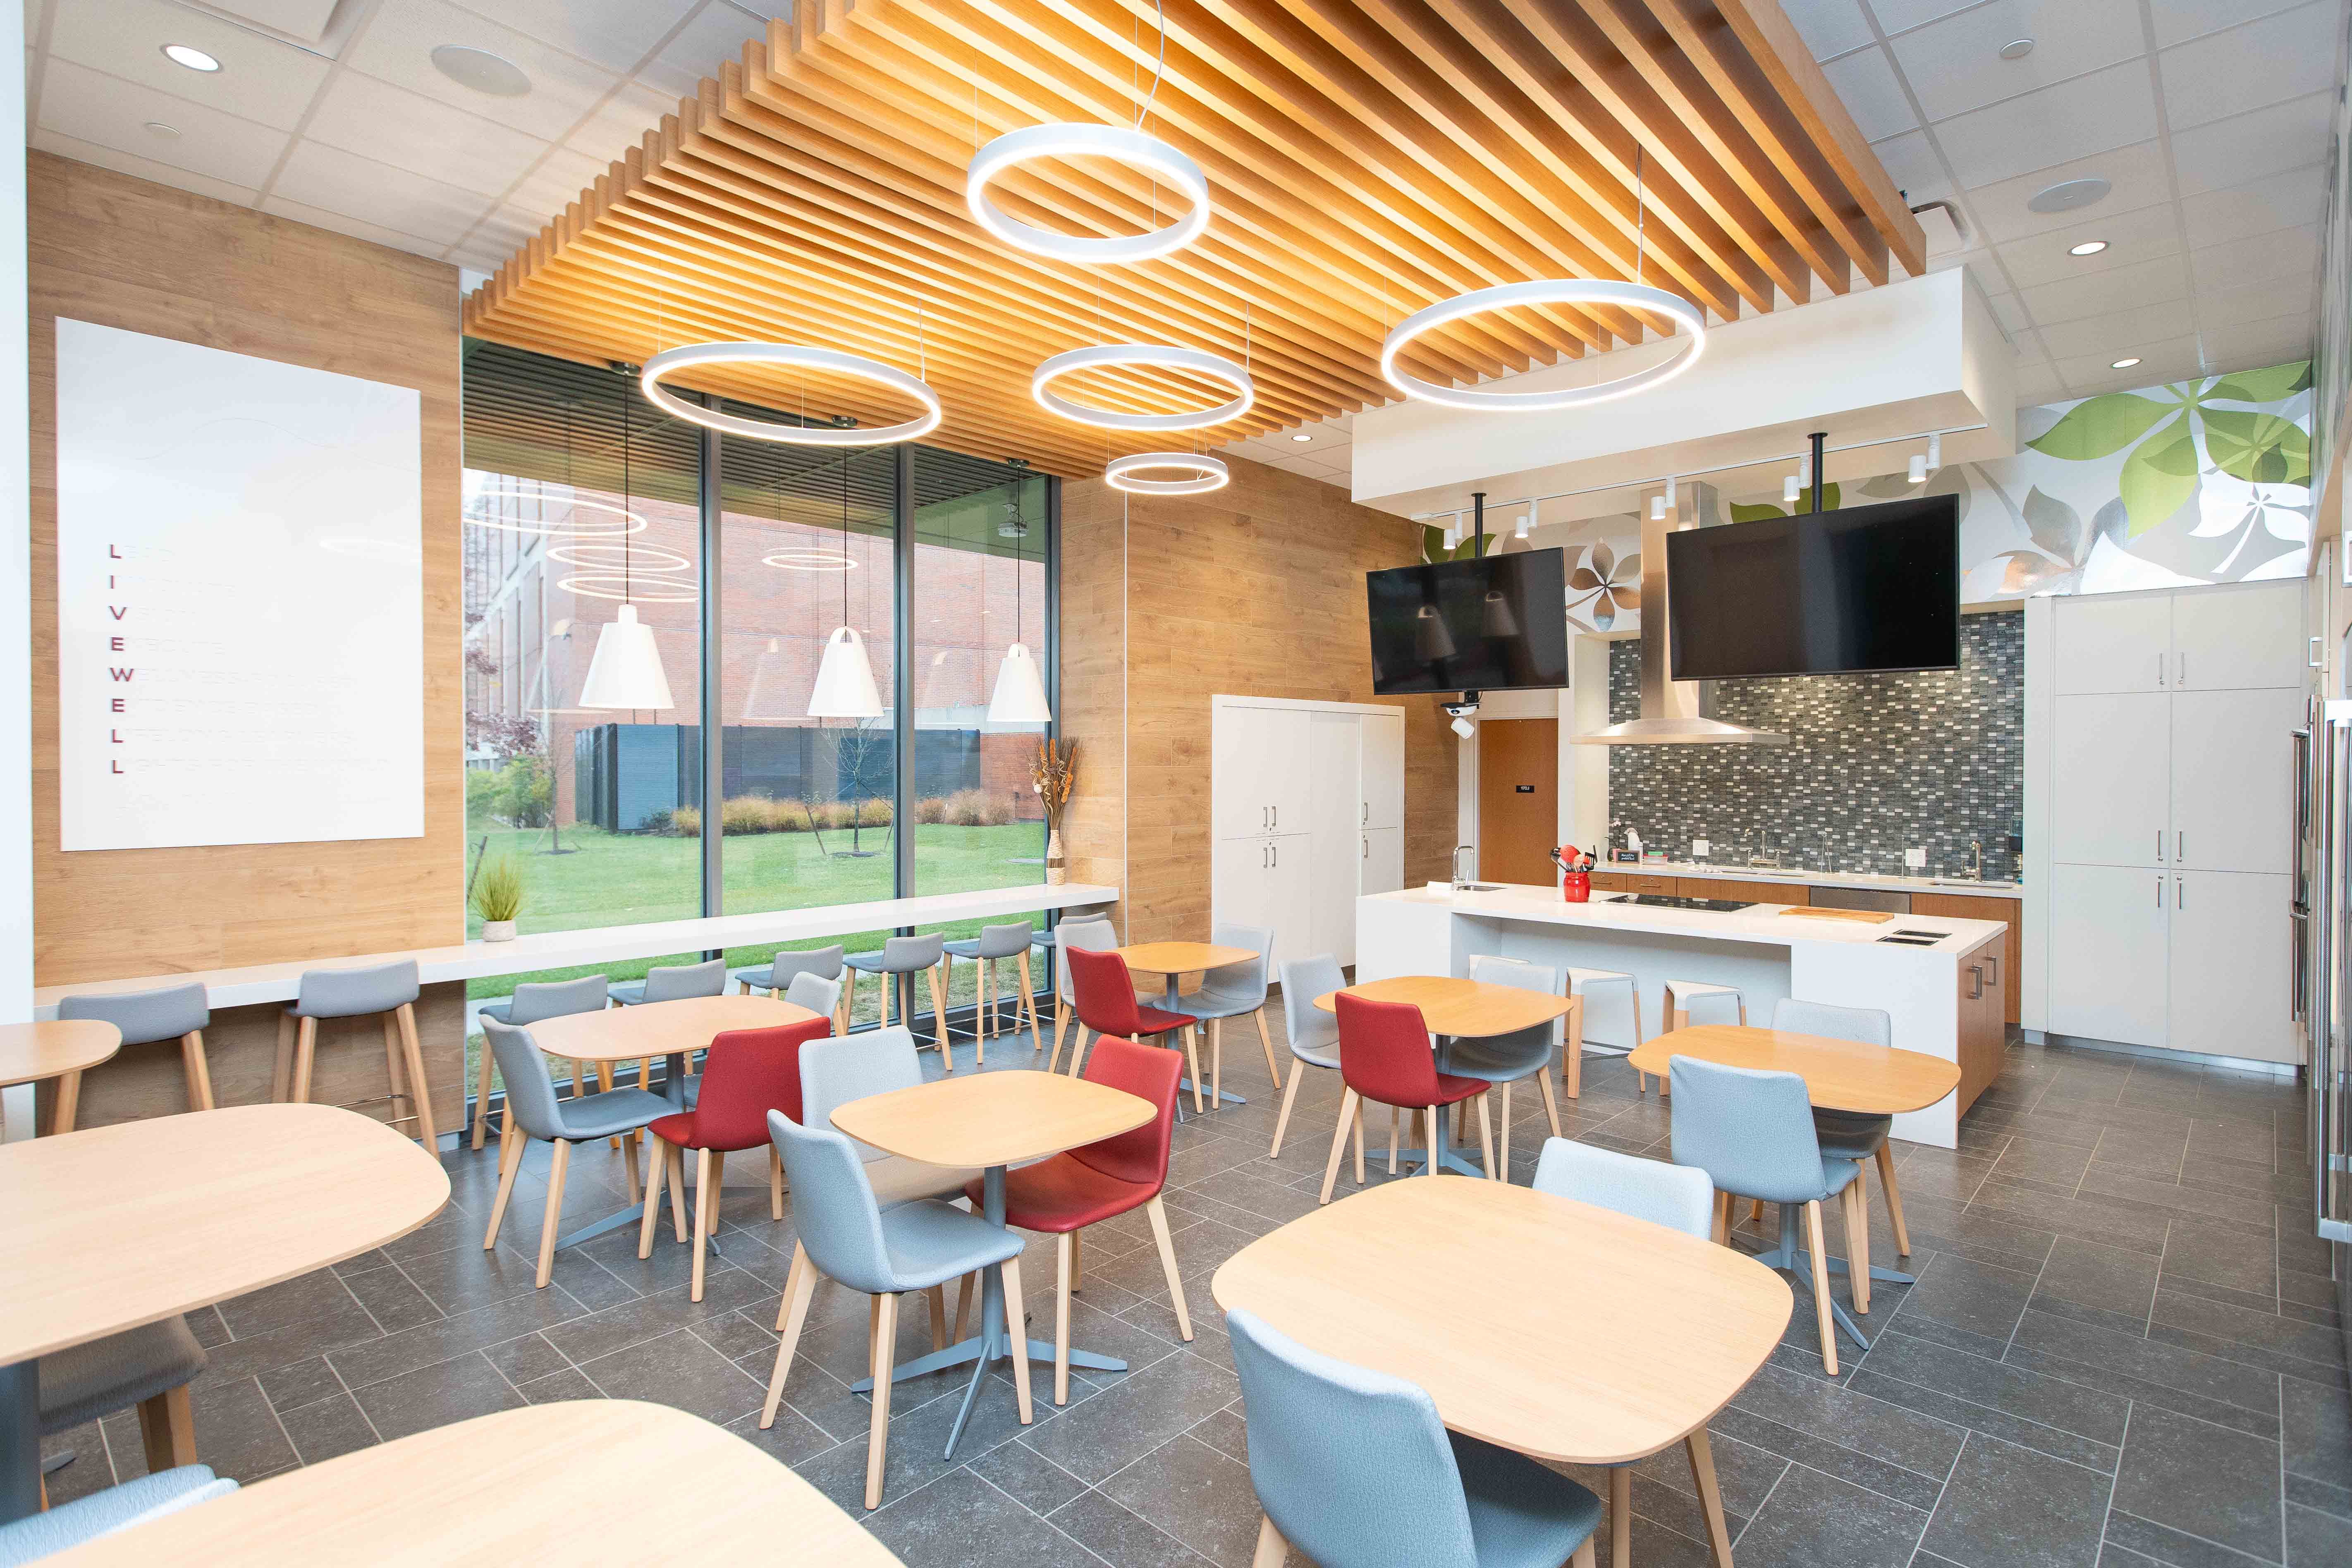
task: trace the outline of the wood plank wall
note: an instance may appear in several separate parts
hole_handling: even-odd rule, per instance
[[[1063,727],[1091,758],[1067,820],[1073,879],[1119,882],[1127,940],[1207,939],[1210,928],[1210,696],[1222,693],[1327,700],[1371,701],[1363,574],[1418,560],[1418,531],[1403,518],[1353,504],[1343,489],[1234,458],[1227,487],[1198,497],[1130,497],[1093,479],[1065,486],[1062,519]],[[1444,877],[1456,830],[1456,748],[1434,698],[1400,700],[1406,717],[1405,884]]]
[[[459,291],[454,267],[37,152],[28,157],[31,421],[33,721],[37,985],[436,945],[464,940],[459,544]],[[425,833],[421,839],[67,853],[58,847],[55,321],[58,315],[418,389],[423,413]],[[182,1109],[176,1050],[144,1047],[88,1077],[80,1113],[85,1125]],[[224,1103],[266,1099],[275,1026],[263,1008],[220,1016],[209,1036],[216,1089]],[[436,994],[419,1013],[437,1110],[446,1122],[457,1105],[462,1006]],[[321,1045],[318,1098],[347,1100],[382,1091],[383,1052],[357,1036],[350,1051]]]

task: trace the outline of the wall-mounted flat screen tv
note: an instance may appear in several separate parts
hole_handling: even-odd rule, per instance
[[[1679,680],[1953,668],[1958,665],[1958,520],[1957,497],[1945,495],[1676,531],[1666,536],[1672,679]]]
[[[1367,574],[1374,691],[1381,695],[1563,687],[1569,683],[1563,550],[1551,548],[1399,568]]]

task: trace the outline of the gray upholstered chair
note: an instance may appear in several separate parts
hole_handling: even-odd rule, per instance
[[[774,996],[787,991],[797,975],[809,974],[834,984],[836,998],[844,988],[844,948],[840,943],[819,949],[777,951],[767,964],[739,967],[729,971],[729,977],[738,983],[745,994],[762,990]],[[847,1016],[835,1012],[835,1033],[847,1033]]]
[[[92,1019],[114,1024],[125,1047],[176,1039],[180,1044],[189,1110],[205,1110],[215,1108],[202,1031],[210,1025],[207,991],[200,982],[136,992],[69,995],[59,1000],[57,1016],[60,1020]],[[59,1131],[71,1131],[71,1116],[63,1116]],[[61,1109],[65,1086],[60,1084]]]
[[[832,1111],[849,1101],[921,1084],[922,1071],[914,1036],[902,1026],[895,1026],[855,1037],[836,1037],[809,1041],[802,1047],[803,1118],[807,1126],[830,1129]],[[982,1174],[978,1169],[939,1166],[889,1153],[862,1142],[856,1144],[876,1198],[885,1208],[925,1198],[960,1198],[966,1184]]]
[[[677,1109],[666,1099],[639,1088],[622,1089],[560,1099],[545,1060],[526,1029],[489,1020],[483,1025],[506,1087],[506,1113],[501,1137],[499,1186],[483,1243],[485,1251],[494,1248],[527,1142],[550,1141],[553,1145],[537,1263],[536,1286],[543,1289],[550,1281],[572,1145],[579,1142],[640,1132],[651,1122]],[[623,1141],[629,1204],[640,1201],[636,1138]]]
[[[1066,955],[1067,950],[1074,947],[1088,951],[1108,951],[1121,946],[1114,924],[1106,917],[1092,917],[1085,920],[1065,921],[1055,929],[1057,940],[1055,952],[1056,1018],[1055,1037],[1046,1070],[1057,1070],[1066,1029],[1074,1016],[1075,993]],[[1084,1025],[1072,1040],[1072,1077],[1078,1074],[1083,1055]]]
[[[1221,1093],[1222,1058],[1222,1021],[1229,1017],[1254,1016],[1272,1080],[1277,1089],[1284,1081],[1263,1016],[1268,994],[1275,933],[1272,930],[1222,922],[1213,925],[1211,942],[1214,945],[1250,950],[1257,955],[1252,960],[1205,972],[1200,989],[1184,996],[1183,1010],[1207,1025],[1211,1048],[1211,1083],[1213,1097]]]
[[[1760,1260],[1799,1277],[1814,1293],[1824,1368],[1832,1377],[1839,1372],[1834,1333],[1841,1327],[1866,1349],[1869,1342],[1831,1296],[1820,1206],[1830,1198],[1842,1197],[1856,1307],[1867,1311],[1867,1224],[1853,1186],[1861,1167],[1853,1160],[1825,1156],[1816,1138],[1806,1081],[1795,1073],[1758,1071],[1675,1055],[1670,1061],[1673,1162],[1704,1171],[1717,1190],[1719,1212],[1735,1194],[1779,1205],[1779,1246]],[[1810,1272],[1801,1271],[1794,1254],[1800,1214],[1806,1226]]]
[[[1011,1357],[1022,1424],[1034,1418],[1018,1260],[1024,1243],[1013,1232],[943,1202],[924,1200],[883,1208],[866,1176],[874,1166],[860,1155],[861,1146],[822,1121],[812,1103],[806,1126],[771,1110],[767,1121],[793,1192],[796,1246],[776,1325],[781,1338],[760,1426],[772,1426],[818,1274],[877,1299],[869,1329],[869,1360],[873,1382],[864,1505],[871,1510],[881,1503],[899,1297],[908,1291],[931,1294],[935,1341],[940,1333],[940,1293],[946,1282],[981,1269],[1001,1268],[1008,1335],[1017,1348]],[[804,1048],[803,1074],[814,1076],[810,1061],[823,1043],[814,1042]]]
[[[1812,1117],[1824,1156],[1875,1162],[1897,1251],[1906,1257],[1910,1251],[1893,1153],[1888,1141],[1893,1117],[1815,1109]],[[1885,1010],[1845,1006],[1783,998],[1775,1005],[1771,1026],[1778,1030],[1892,1047],[1892,1018]],[[1856,1184],[1865,1211],[1867,1176]]]
[[[1533,1078],[1538,1085],[1553,1138],[1561,1136],[1561,1123],[1549,1068],[1561,1048],[1563,1020],[1559,1020],[1502,1036],[1447,1039],[1440,1054],[1440,1070],[1455,1076],[1477,1079],[1501,1086],[1498,1178],[1508,1182],[1512,1121],[1512,1090],[1516,1082]],[[1469,980],[1559,995],[1561,984],[1559,972],[1548,966],[1492,955],[1475,955],[1469,960]]]
[[[723,958],[692,964],[652,966],[642,980],[613,984],[609,989],[612,1004],[624,1006],[724,994],[729,975]]]
[[[1244,1405],[1249,1469],[1264,1513],[1255,1563],[1279,1564],[1286,1543],[1323,1568],[1551,1568],[1572,1561],[1576,1568],[1594,1568],[1593,1537],[1603,1511],[1597,1494],[1522,1454],[1448,1431],[1427,1392],[1402,1378],[1337,1360],[1300,1344],[1244,1309],[1225,1314]]]
[[[207,1466],[187,1465],[152,1473],[0,1526],[0,1568],[16,1568],[237,1490],[236,1480],[217,1477]]]
[[[479,1018],[519,1027],[551,1018],[606,1009],[610,984],[604,974],[591,974],[568,981],[518,984],[509,997],[481,1004],[476,1013]],[[478,1060],[475,1101],[470,1143],[476,1151],[484,1147],[493,1081],[494,1057],[486,1041]],[[581,1094],[579,1063],[572,1064],[572,1094]],[[649,1075],[644,1075],[638,1087],[649,1087]],[[599,1064],[605,1075],[610,1073],[609,1064]]]
[[[831,1020],[835,1033],[844,1032],[838,1014],[843,993],[843,983],[837,979],[830,979],[813,973],[804,972],[792,976],[784,988],[783,1000],[793,1005],[800,1006]]]
[[[1603,1208],[1678,1230],[1703,1240],[1714,1237],[1715,1188],[1705,1172],[1553,1136],[1544,1142],[1531,1184],[1532,1189]]]
[[[1288,1047],[1297,1065],[1338,1070],[1339,1063],[1337,1017],[1314,1006],[1314,998],[1344,988],[1348,981],[1334,955],[1319,954],[1282,963],[1279,969]],[[1284,1091],[1268,1157],[1277,1157],[1304,1075],[1295,1064]]]
[[[299,974],[297,1003],[281,1013],[272,1100],[306,1102],[310,1100],[317,1028],[320,1020],[379,1016],[383,1026],[391,1101],[407,1100],[413,1114],[389,1118],[393,1122],[414,1121],[421,1143],[429,1152],[437,1151],[437,1134],[415,1022],[414,1005],[421,994],[417,963],[412,959],[362,968],[310,970]]]
[[[1024,1006],[1029,1016],[1035,1050],[1043,1051],[1042,1032],[1036,1018],[1028,960],[1034,927],[1028,921],[984,926],[976,937],[945,941],[942,945],[947,958],[949,991],[952,989],[952,961],[960,957],[976,962],[978,971],[973,1036],[976,1043],[976,1060],[984,1064],[984,1038],[996,1028],[997,994],[1002,984],[995,968],[1007,959],[1017,958],[1022,990],[1013,1010],[1013,1030],[1017,1032]]]
[[[929,971],[935,1011],[932,1044],[939,1048],[948,1071],[953,1071],[952,1057],[945,1029],[947,1010],[940,970],[945,957],[944,937],[939,934],[887,937],[882,950],[850,954],[844,960],[850,971],[847,1005],[854,1013],[857,973],[877,975],[882,990],[878,1022],[887,1027],[890,1023],[892,997],[898,977]],[[906,1010],[911,1015],[911,1001]]]
[[[146,1465],[153,1473],[196,1462],[190,1384],[206,1366],[206,1356],[182,1316],[176,1316],[49,1353],[38,1359],[39,1426],[43,1437],[54,1436],[83,1423],[136,1405]]]

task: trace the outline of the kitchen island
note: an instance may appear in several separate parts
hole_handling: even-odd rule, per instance
[[[1664,987],[1667,981],[1706,982],[1738,988],[1754,1024],[1769,1024],[1774,1003],[1784,997],[1885,1010],[1893,1018],[1894,1046],[1958,1063],[1962,1079],[1956,1092],[1934,1107],[1895,1117],[1894,1135],[1914,1142],[1954,1148],[1959,1112],[1998,1076],[2006,1036],[1999,1000],[2006,928],[1999,921],[1909,914],[1862,920],[1830,917],[1795,906],[1758,902],[1735,910],[1694,910],[1630,902],[1601,893],[1585,904],[1565,902],[1554,888],[1507,886],[1457,890],[1443,883],[1358,899],[1357,982],[1415,973],[1467,974],[1470,958],[1489,953],[1543,964],[1627,972],[1636,977],[1646,1038],[1664,1026]],[[1585,1043],[1629,1051],[1637,1042],[1587,1025]]]

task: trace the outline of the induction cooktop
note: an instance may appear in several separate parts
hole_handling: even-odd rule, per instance
[[[1696,898],[1681,896],[1641,893],[1627,893],[1610,900],[1617,904],[1714,912],[1735,912],[1755,907],[1750,901]]]

